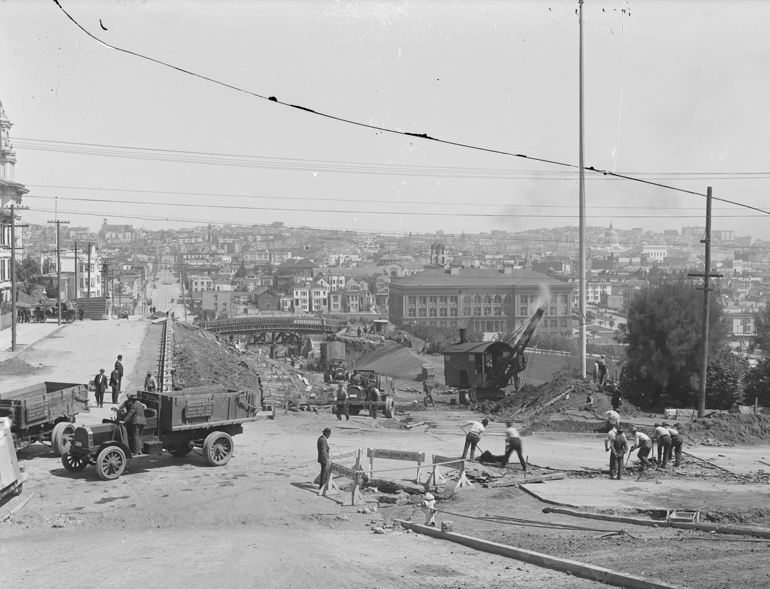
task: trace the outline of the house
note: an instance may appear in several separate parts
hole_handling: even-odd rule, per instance
[[[260,311],[272,311],[280,309],[279,303],[281,297],[271,289],[265,286],[259,286],[249,293],[251,302],[256,305]]]
[[[231,313],[232,291],[202,291],[202,303],[201,307],[203,311],[209,310],[214,312],[217,318],[224,316],[229,317]]]

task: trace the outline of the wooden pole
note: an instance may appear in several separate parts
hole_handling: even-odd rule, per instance
[[[87,293],[86,298],[90,298],[91,296],[91,244],[92,243],[88,242],[87,267]]]
[[[708,343],[710,312],[710,282],[711,260],[711,227],[712,205],[712,187],[708,186],[707,191],[706,214],[706,227],[705,236],[702,241],[705,245],[704,302],[702,333],[703,341],[700,389],[698,408],[698,417],[701,418],[705,416],[706,400],[707,372],[709,355],[709,347]]]
[[[581,377],[586,379],[586,359],[587,353],[586,330],[586,259],[585,247],[586,231],[586,211],[584,165],[584,106],[583,51],[583,0],[579,0],[579,130],[579,304],[580,308],[579,343],[579,349],[581,372]]]
[[[17,303],[17,286],[15,266],[15,210],[13,201],[11,201],[10,208],[10,235],[11,257],[11,283],[12,315],[11,350],[13,353],[16,349],[17,310],[16,301]]]

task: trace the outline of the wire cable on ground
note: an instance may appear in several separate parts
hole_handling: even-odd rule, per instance
[[[521,154],[432,137],[424,133],[412,133],[388,128],[349,119],[314,110],[300,105],[295,105],[278,99],[274,96],[268,96],[239,87],[136,52],[109,44],[95,36],[85,28],[64,9],[58,0],[52,0],[65,15],[85,34],[105,47],[172,69],[178,72],[204,80],[220,86],[264,100],[338,122],[386,133],[414,138],[418,138],[476,151],[524,159],[572,169],[580,169],[577,165],[554,160]],[[671,186],[664,184],[596,168],[592,166],[582,166],[585,170],[606,176],[610,176],[683,193],[706,197],[704,193]],[[770,211],[722,198],[712,197],[712,199],[759,212],[770,216]]]

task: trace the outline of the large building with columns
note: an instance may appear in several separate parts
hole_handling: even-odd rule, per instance
[[[485,269],[453,267],[449,269],[431,269],[409,277],[391,280],[389,297],[389,321],[399,327],[418,324],[426,324],[441,327],[455,327],[484,332],[507,332],[524,324],[540,306],[546,311],[537,332],[572,336],[573,330],[571,295],[574,285],[528,269]]]

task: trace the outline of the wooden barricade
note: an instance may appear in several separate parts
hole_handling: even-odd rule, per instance
[[[350,451],[333,454],[330,455],[330,460],[328,472],[328,477],[319,490],[317,495],[324,496],[341,493],[334,480],[335,475],[351,479],[354,483],[350,496],[343,500],[343,505],[349,505],[354,506],[365,502],[360,490],[361,478],[364,472],[361,466],[361,460],[362,450],[360,448]],[[345,467],[337,462],[350,458],[356,458],[353,467]],[[315,480],[318,482],[319,478]]]
[[[422,465],[425,460],[425,454],[418,452],[378,449],[367,448],[367,456],[370,460],[370,465],[369,476],[374,478],[374,458],[379,458],[393,460],[397,460],[417,462],[417,470],[416,483],[420,484],[421,471]]]
[[[454,489],[456,489],[468,487],[473,490],[473,484],[467,478],[465,474],[465,459],[459,458],[446,457],[438,455],[432,455],[432,469],[429,477],[425,484],[426,492],[432,486],[436,486],[447,482],[443,475],[439,470],[439,466],[441,467],[459,471],[459,477]]]

